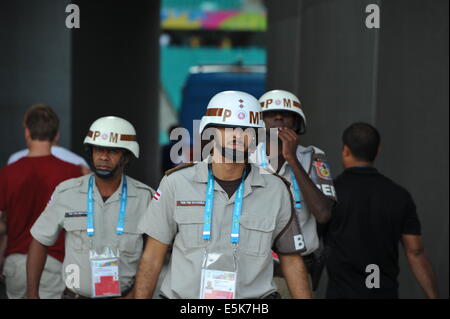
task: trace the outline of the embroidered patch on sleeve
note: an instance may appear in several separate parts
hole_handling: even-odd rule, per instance
[[[159,188],[155,193],[154,197],[153,195],[153,200],[154,200],[158,201],[160,198],[162,194]]]

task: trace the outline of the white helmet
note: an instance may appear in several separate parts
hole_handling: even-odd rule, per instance
[[[199,133],[202,134],[203,130],[209,125],[218,126],[243,127],[264,128],[265,126],[262,117],[261,108],[256,98],[247,93],[239,91],[224,91],[217,94],[210,100],[206,110],[206,114],[202,117],[199,129]]]
[[[83,144],[87,144],[105,147],[121,148],[128,150],[137,158],[139,157],[139,146],[137,142],[136,131],[131,123],[121,118],[113,116],[106,116],[98,119],[91,125]]]
[[[271,90],[260,97],[259,101],[262,108],[262,112],[265,112],[277,110],[293,112],[300,116],[303,121],[303,126],[300,130],[300,134],[303,134],[306,128],[306,118],[302,110],[302,106],[300,101],[297,96],[296,96],[290,92],[282,90]]]

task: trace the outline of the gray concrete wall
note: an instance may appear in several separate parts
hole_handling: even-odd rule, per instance
[[[69,1],[59,0],[43,0],[37,1],[15,0],[15,1],[0,1],[0,135],[4,141],[0,150],[0,166],[4,165],[11,153],[26,147],[22,125],[23,113],[34,103],[46,103],[53,107],[60,117],[61,125],[61,136],[60,145],[70,147],[71,133],[70,111],[71,61],[71,32],[65,26],[65,8]]]
[[[354,121],[365,121],[373,124],[380,130],[382,137],[382,151],[377,163],[380,170],[410,191],[415,199],[423,226],[423,233],[426,250],[437,273],[441,295],[448,298],[448,62],[448,1],[402,0],[389,1],[333,0],[291,0],[280,6],[275,2],[268,1],[269,10],[268,47],[268,89],[282,88],[294,91],[302,100],[308,123],[308,131],[302,140],[305,145],[314,144],[326,151],[335,176],[343,170],[340,162],[341,136],[344,129]],[[401,253],[400,296],[404,298],[421,298],[423,296]],[[366,29],[366,6],[372,3],[379,4],[381,9],[381,29]],[[323,297],[325,280],[317,296]]]
[[[424,243],[437,275],[442,297],[449,298],[449,202],[448,198],[449,190],[448,180],[449,174],[448,130],[449,126],[449,59],[448,41],[449,37],[448,19],[449,1],[390,1],[384,0],[382,4],[382,13],[379,51],[376,114],[375,122],[382,135],[382,151],[379,158],[378,164],[382,172],[406,187],[414,197],[422,224]],[[416,298],[422,296],[420,286],[416,283],[403,255],[401,259],[400,292],[403,297]]]
[[[141,150],[140,158],[132,162],[129,168],[130,175],[154,187],[158,186],[160,178],[159,164],[160,160],[158,139],[159,109],[158,99],[159,77],[159,1],[141,1],[132,5],[123,3],[123,1],[99,0],[81,0],[74,2],[79,5],[81,12],[81,28],[73,31],[72,45],[73,49],[72,68],[72,106],[71,110],[72,136],[72,146],[79,152],[83,151],[82,142],[92,122],[99,117],[113,115],[125,118],[135,126]]]
[[[0,167],[5,164],[10,154],[25,147],[21,122],[25,110],[33,104],[41,102],[51,105],[59,115],[61,122],[61,145],[70,148],[81,155],[84,154],[82,143],[90,124],[100,116],[115,115],[124,117],[135,125],[141,149],[141,158],[130,165],[129,174],[153,186],[157,186],[160,180],[158,134],[159,39],[159,1],[144,1],[131,5],[126,5],[121,1],[73,1],[47,0],[31,1],[0,1],[0,134],[6,141],[0,149]],[[65,21],[68,14],[64,11],[69,3],[79,4],[81,29],[67,29]]]

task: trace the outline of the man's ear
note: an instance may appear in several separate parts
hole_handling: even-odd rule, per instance
[[[59,141],[60,137],[60,132],[58,131],[53,141],[52,142],[53,145],[57,145]]]
[[[346,145],[344,145],[343,148],[342,153],[344,157],[349,157],[351,154],[351,152],[348,146]]]
[[[25,139],[28,140],[28,139],[31,140],[31,135],[30,130],[26,127],[25,126],[24,133]]]
[[[123,156],[123,161],[124,165],[128,164],[129,163],[132,156],[129,152],[125,151],[122,156]]]

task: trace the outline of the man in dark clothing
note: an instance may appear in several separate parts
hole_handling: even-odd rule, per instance
[[[424,251],[421,234],[421,227],[413,200],[409,192],[378,172],[373,163],[379,151],[380,137],[376,129],[367,123],[354,123],[344,131],[342,159],[345,170],[335,181],[338,203],[334,210],[325,235],[325,244],[329,253],[327,263],[328,277],[327,298],[398,298],[398,283],[397,278],[399,273],[398,256],[398,242],[402,243],[410,266],[415,276],[428,298],[437,298],[438,294],[436,282],[431,265]]]

